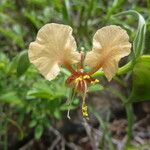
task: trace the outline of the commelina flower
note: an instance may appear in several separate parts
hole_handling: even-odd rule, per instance
[[[75,40],[72,35],[72,30],[71,26],[59,24],[51,23],[45,25],[39,30],[35,41],[30,43],[28,53],[30,62],[34,64],[42,75],[48,80],[52,80],[59,74],[61,66],[67,68],[71,72],[71,76],[66,80],[66,84],[77,92],[81,93],[83,99],[82,106],[82,113],[84,117],[88,117],[87,105],[85,103],[85,96],[89,85],[99,82],[99,80],[92,78],[92,75],[100,69],[102,69],[109,82],[116,73],[118,69],[118,63],[121,58],[126,56],[130,54],[131,45],[129,41],[129,37],[126,31],[119,26],[113,25],[107,26],[100,29],[96,32],[93,38],[93,46],[92,50],[86,53],[82,52],[78,52]],[[85,72],[84,66],[89,66],[90,70]]]

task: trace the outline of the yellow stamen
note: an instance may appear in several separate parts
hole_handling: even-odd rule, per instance
[[[91,84],[94,84],[94,81],[91,81]]]
[[[88,106],[86,104],[85,100],[86,96],[87,88],[86,82],[84,80],[85,87],[85,91],[82,96],[83,96],[82,99],[83,97],[82,101],[83,99],[82,104],[82,113],[83,117],[86,117],[84,118],[89,119],[88,116]]]
[[[78,82],[83,80],[82,77],[79,77],[75,79],[75,83],[79,83]]]
[[[87,105],[83,105],[82,107],[82,111],[83,117],[88,117],[88,109]]]
[[[89,79],[91,77],[89,75],[85,75],[84,74],[83,79]]]
[[[95,84],[100,82],[99,81],[98,79],[93,80],[95,81],[91,81],[91,84]]]
[[[98,83],[99,83],[99,80],[97,79],[93,82]]]

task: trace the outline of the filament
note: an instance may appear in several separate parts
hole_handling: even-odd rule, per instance
[[[70,119],[71,119],[70,114],[70,108],[73,100],[75,96],[75,89],[71,89],[70,94],[66,102],[68,105],[67,118]]]
[[[89,116],[88,113],[88,106],[86,105],[86,101],[84,100],[86,100],[87,86],[86,82],[84,81],[85,90],[82,96],[82,113],[83,117],[86,117],[84,118],[89,119],[88,116]]]

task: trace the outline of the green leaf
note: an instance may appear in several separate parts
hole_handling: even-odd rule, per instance
[[[29,97],[34,98],[42,98],[49,99],[53,99],[53,95],[49,92],[49,93],[45,91],[31,90],[33,91],[29,91],[27,94]]]
[[[135,147],[130,147],[132,146],[128,147],[127,146],[126,150],[137,150],[137,148]]]
[[[71,5],[69,0],[64,0],[63,14],[63,17],[66,22],[67,23],[71,24]]]
[[[16,70],[18,62],[18,57],[17,56],[13,58],[11,62],[10,61],[7,69],[7,75],[11,75],[16,72]]]
[[[42,26],[42,24],[39,20],[37,15],[35,11],[32,11],[30,12],[26,10],[24,10],[24,17],[33,25],[38,29],[38,28]]]
[[[80,103],[79,99],[75,98],[75,100],[74,98],[70,105],[67,103],[67,102],[61,105],[60,104],[59,110],[64,111],[68,110],[68,108],[71,110],[76,108],[79,103]]]
[[[17,69],[17,75],[20,76],[25,73],[28,68],[30,64],[28,57],[28,52],[26,51],[24,51],[19,54]]]
[[[29,125],[30,128],[32,128],[36,126],[37,122],[36,120],[32,120]]]
[[[143,56],[138,58],[135,65],[133,69],[133,85],[131,95],[129,100],[132,102],[136,102],[150,100],[150,55],[145,55]]]
[[[1,24],[7,20],[7,22],[10,22],[15,24],[16,23],[13,17],[12,19],[11,16],[2,12],[0,12],[0,22]]]
[[[24,48],[24,44],[23,37],[12,30],[10,29],[5,29],[1,27],[0,28],[0,33],[6,38],[12,41],[18,46],[21,48]]]
[[[32,98],[30,99],[35,98],[41,98],[45,99],[54,100],[61,98],[66,97],[66,88],[63,84],[62,82],[61,84],[56,81],[50,81],[52,82],[42,80],[37,82],[34,85],[34,86],[32,90],[28,91],[27,95],[29,99]]]
[[[150,24],[147,24],[147,29],[146,27],[147,31],[146,29],[145,43],[145,49],[144,50],[145,54],[150,54],[150,49],[149,51],[150,45]]]
[[[125,0],[114,0],[112,4],[112,6],[110,6],[107,12],[107,13],[106,17],[105,18],[107,22],[111,16],[115,11],[119,9],[119,7],[120,7],[124,4]]]
[[[1,94],[0,95],[0,103],[3,102],[1,103],[6,103],[14,105],[20,105],[21,103],[21,101],[15,92],[12,91],[12,92]]]
[[[91,86],[88,88],[89,93],[90,92],[101,91],[105,88],[103,86],[99,84],[96,84]]]
[[[61,111],[60,113],[59,109],[55,109],[54,113],[54,117],[57,119],[61,119]]]
[[[43,133],[43,126],[42,125],[38,125],[35,129],[34,135],[35,137],[35,139],[40,139]]]
[[[136,35],[133,42],[133,49],[135,57],[136,58],[142,54],[144,50],[144,45],[146,30],[146,24],[145,20],[141,14],[134,10],[128,10],[130,11],[125,11],[115,15],[115,16],[126,15],[131,15],[136,18],[138,19],[138,26],[137,30]]]

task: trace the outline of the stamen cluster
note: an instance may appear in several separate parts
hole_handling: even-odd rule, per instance
[[[98,83],[99,81],[100,80],[96,79],[93,78],[89,75],[84,72],[79,71],[81,72],[76,72],[71,75],[66,81],[66,84],[70,86],[75,88],[75,90],[81,93],[86,93],[88,85]]]

